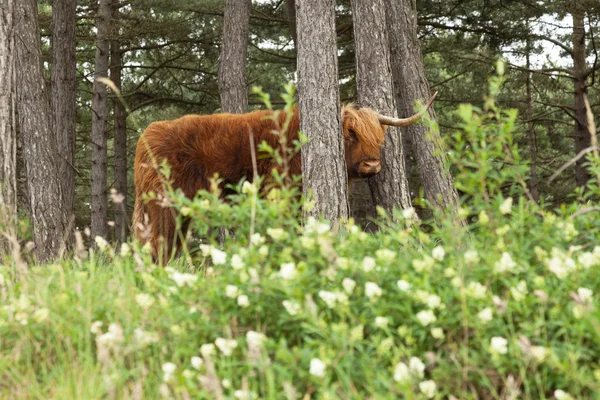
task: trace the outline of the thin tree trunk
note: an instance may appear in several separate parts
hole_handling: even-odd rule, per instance
[[[127,113],[124,105],[117,96],[113,96],[114,142],[114,172],[115,188],[117,195],[113,197],[115,214],[115,239],[119,242],[126,242],[129,231],[129,226],[127,212],[127,191],[128,187],[127,160]],[[117,88],[121,91],[122,83],[122,58],[123,54],[120,48],[119,33],[119,6],[118,1],[115,1],[112,20],[113,30],[113,36],[111,41],[110,70],[111,79]]]
[[[0,0],[0,126],[0,232],[10,232],[17,224],[17,191],[16,168],[16,151],[17,147],[16,138],[15,101],[14,48],[15,44],[14,29],[15,8],[16,0]],[[3,255],[10,252],[10,244],[0,233],[0,262]]]
[[[384,0],[352,0],[357,67],[356,75],[358,100],[361,105],[371,107],[383,114],[392,116],[396,116],[396,106],[395,102],[389,52],[388,36],[385,24],[385,15]],[[381,153],[382,172],[368,180],[373,197],[374,203],[389,211],[395,208],[405,209],[411,207],[408,183],[406,175],[401,134],[398,128],[388,127],[385,140]]]
[[[51,77],[52,97],[52,127],[55,132],[58,150],[58,164],[60,181],[63,200],[62,209],[65,214],[65,220],[72,224],[74,220],[74,163],[76,116],[76,38],[75,34],[76,22],[76,0],[54,0],[52,6],[52,73]]]
[[[344,152],[339,94],[334,0],[296,0],[297,27],[298,77],[298,90],[300,117],[300,128],[307,135],[309,142],[302,149],[303,192],[306,197],[311,191],[316,207],[307,214],[322,216],[335,222],[341,218],[347,218],[349,211],[347,196],[347,184],[348,180]]]
[[[584,23],[585,9],[579,0],[572,0],[572,6],[573,28],[573,51],[572,55],[574,67],[574,92],[575,114],[576,119],[575,126],[575,140],[576,154],[587,148],[591,145],[591,136],[589,130],[586,113],[585,100],[588,91],[587,86],[586,62],[585,47],[585,27]],[[590,174],[585,165],[587,161],[587,157],[583,157],[576,162],[575,169],[576,186],[581,187],[586,185],[590,178]]]
[[[249,30],[249,17],[251,6],[251,0],[226,0],[224,15],[224,27],[219,66],[219,87],[222,111],[233,113],[246,113],[248,108],[248,97],[246,64],[248,48]]]
[[[295,0],[286,0],[286,16],[288,21],[288,25],[290,30],[291,36],[295,46],[297,46],[297,30],[296,15],[296,11]]]
[[[529,189],[532,197],[535,202],[539,201],[538,185],[536,165],[537,163],[536,135],[535,134],[535,124],[533,120],[533,108],[532,85],[531,79],[532,77],[532,72],[526,72],[527,76],[526,81],[526,99],[527,103],[526,116],[528,123],[528,136],[530,159],[530,170]],[[526,59],[526,67],[528,71],[531,69],[530,59],[531,45],[530,38],[527,42]]]
[[[19,84],[17,92],[19,124],[23,140],[23,151],[26,164],[30,211],[34,235],[35,253],[40,261],[48,261],[58,256],[61,250],[65,226],[64,215],[61,209],[62,199],[57,158],[57,146],[51,130],[52,122],[50,114],[50,105],[43,74],[41,46],[37,16],[38,16],[37,4],[36,0],[20,0],[17,5],[16,31],[17,77]]]
[[[91,205],[92,209],[91,224],[92,237],[100,236],[107,237],[107,199],[106,195],[107,185],[107,148],[106,125],[108,111],[107,106],[107,87],[96,79],[108,76],[109,58],[109,42],[111,7],[111,0],[100,0],[98,9],[96,25],[97,32],[94,79],[92,101],[92,200]]]
[[[387,26],[390,33],[390,44],[392,65],[398,112],[401,116],[408,115],[414,112],[414,104],[416,100],[426,101],[430,96],[429,84],[426,78],[420,46],[417,35],[416,0],[385,0],[387,4]],[[445,149],[438,130],[418,123],[403,128],[403,133],[407,135],[414,154],[426,197],[431,203],[442,209],[450,208],[455,210],[458,203],[458,196],[454,186],[453,178],[450,172]],[[430,118],[435,119],[433,108],[429,108]]]

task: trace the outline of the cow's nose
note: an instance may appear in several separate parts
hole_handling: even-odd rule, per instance
[[[371,169],[378,169],[376,168],[380,167],[380,161],[376,160],[372,161],[366,161],[365,164]]]

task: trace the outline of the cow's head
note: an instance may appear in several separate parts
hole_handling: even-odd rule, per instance
[[[407,126],[419,120],[424,112],[430,107],[437,93],[437,91],[429,100],[425,110],[407,118],[395,118],[382,115],[370,108],[360,108],[353,104],[345,105],[342,111],[342,118],[346,160],[348,175],[349,179],[360,177],[370,177],[380,172],[381,168],[381,161],[380,152],[384,141],[387,126]]]

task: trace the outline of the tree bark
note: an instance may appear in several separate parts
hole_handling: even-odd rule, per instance
[[[127,193],[128,189],[127,158],[127,124],[126,126],[127,113],[124,105],[116,95],[112,97],[113,108],[114,132],[114,184],[117,195],[113,197],[115,214],[115,239],[119,242],[126,242],[129,231],[129,226],[127,212]],[[110,73],[111,79],[119,91],[122,89],[122,58],[123,54],[120,48],[119,31],[119,2],[115,0],[112,18],[113,31],[111,43],[110,65]]]
[[[14,29],[15,8],[16,0],[0,0],[0,231],[9,232],[17,225],[17,191],[16,168],[16,151],[17,147],[15,115],[15,92],[14,48],[15,44]],[[2,255],[10,252],[10,243],[0,234],[0,262],[2,259]]]
[[[537,154],[535,128],[535,124],[533,120],[533,109],[532,84],[532,72],[528,72],[531,68],[530,58],[531,48],[531,40],[528,38],[526,53],[526,66],[527,70],[526,85],[526,116],[528,123],[528,136],[530,160],[530,170],[529,189],[533,200],[537,203],[539,199],[537,172]]]
[[[65,220],[72,224],[74,220],[74,167],[75,133],[77,113],[76,108],[76,38],[75,34],[76,22],[76,0],[54,0],[52,6],[52,72],[51,76],[53,124],[52,129],[56,136],[58,151],[58,164],[60,181],[63,200],[62,209],[65,214]]]
[[[575,140],[576,154],[591,146],[591,137],[588,125],[585,102],[588,91],[588,87],[586,69],[585,38],[585,27],[584,23],[585,13],[585,9],[579,0],[572,0],[573,33],[572,37],[573,43],[573,48],[572,55],[574,67],[574,94],[575,116],[576,120],[575,125]],[[575,171],[576,185],[579,187],[584,187],[590,179],[590,173],[585,165],[587,162],[587,157],[582,157],[575,163]]]
[[[288,25],[290,30],[291,36],[295,46],[297,46],[297,32],[296,13],[296,9],[295,0],[286,0],[286,16],[288,21]]]
[[[390,33],[390,45],[395,89],[398,113],[402,116],[409,115],[414,112],[414,102],[418,100],[425,101],[430,97],[429,85],[425,75],[425,71],[417,34],[416,0],[385,0],[387,4],[387,26]],[[415,157],[426,198],[434,205],[442,209],[450,208],[455,210],[458,203],[458,197],[450,171],[445,149],[438,130],[417,123],[404,128],[402,132],[407,135]],[[429,109],[430,118],[435,121],[435,115],[433,107]]]
[[[385,115],[396,116],[396,111],[389,51],[388,36],[385,24],[386,13],[384,6],[384,0],[351,0],[352,4],[357,65],[356,70],[357,90],[358,100],[361,105],[371,107]],[[385,140],[381,153],[382,172],[368,180],[374,202],[388,211],[398,208],[404,209],[411,207],[411,202],[404,162],[402,139],[398,128],[388,127]]]
[[[308,215],[321,216],[335,222],[341,218],[347,218],[349,211],[347,196],[347,184],[348,180],[344,153],[338,81],[337,53],[334,0],[296,0],[297,27],[298,77],[298,90],[300,117],[300,128],[307,136],[309,141],[302,149],[303,192],[306,197],[311,192],[316,205],[313,210],[308,211]]]
[[[248,49],[249,29],[249,20],[251,5],[251,0],[225,0],[223,35],[219,66],[219,87],[222,111],[233,113],[246,113],[248,108],[248,95],[246,65]]]
[[[47,261],[59,256],[62,247],[65,226],[64,215],[61,209],[62,199],[57,158],[57,146],[51,130],[52,122],[50,114],[50,105],[45,83],[42,62],[41,44],[39,35],[37,1],[33,0],[20,0],[17,5],[16,32],[17,78],[19,85],[17,92],[19,123],[23,141],[23,151],[26,164],[30,211],[34,235],[35,253],[40,261]]]
[[[98,9],[96,25],[97,29],[97,34],[95,60],[95,68],[92,101],[92,204],[91,228],[92,237],[100,236],[107,237],[107,199],[106,195],[107,185],[107,139],[106,135],[107,105],[107,90],[105,85],[97,80],[108,76],[109,58],[109,42],[111,7],[111,0],[100,0]]]

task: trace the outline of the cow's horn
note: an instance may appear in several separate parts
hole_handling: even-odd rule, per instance
[[[438,93],[439,92],[435,92],[429,100],[426,106],[426,109],[422,111],[407,118],[396,118],[383,115],[379,114],[378,117],[379,122],[383,125],[395,126],[398,127],[407,126],[412,124],[419,120],[425,112],[429,109]]]

